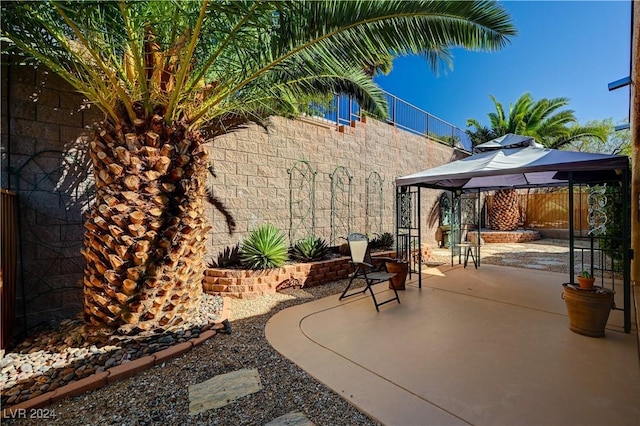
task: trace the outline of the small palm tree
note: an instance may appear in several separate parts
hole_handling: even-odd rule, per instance
[[[529,93],[525,93],[505,112],[504,106],[491,95],[496,111],[489,113],[490,127],[485,126],[475,119],[467,119],[467,126],[475,129],[467,131],[474,146],[509,133],[534,137],[536,141],[549,148],[556,149],[564,147],[577,141],[597,141],[601,143],[606,141],[608,133],[608,128],[602,125],[580,126],[572,110],[560,110],[569,104],[568,98],[541,99],[535,102]],[[496,191],[493,205],[489,213],[489,225],[492,229],[501,230],[511,230],[516,229],[520,220],[519,198],[515,189],[506,189]]]
[[[394,56],[413,53],[423,54],[433,68],[450,60],[450,47],[491,50],[502,48],[516,31],[503,5],[490,1],[448,2],[418,1],[238,1],[180,0],[59,1],[51,0],[1,2],[2,39],[18,54],[34,59],[59,75],[105,114],[87,148],[92,158],[96,187],[95,203],[89,215],[83,251],[86,262],[84,277],[84,312],[87,323],[124,330],[168,328],[190,320],[199,311],[207,230],[204,205],[208,163],[206,140],[236,129],[250,121],[261,122],[270,115],[293,113],[304,97],[337,93],[351,94],[368,113],[384,117],[386,109],[383,93],[363,71],[387,52]]]

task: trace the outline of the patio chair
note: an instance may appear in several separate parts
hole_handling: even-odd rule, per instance
[[[379,266],[375,267],[370,254],[368,239],[366,235],[358,233],[352,233],[347,237],[351,255],[351,263],[354,268],[354,272],[347,286],[339,298],[339,300],[355,295],[365,293],[368,289],[378,312],[380,306],[395,300],[400,301],[397,291],[393,285],[388,286],[393,290],[395,297],[381,302],[378,302],[372,288],[373,285],[384,282],[389,282],[391,285],[391,279],[397,274],[387,272],[385,268],[385,260],[394,261],[390,258],[375,258],[379,262]],[[366,285],[362,291],[357,291],[347,294],[352,284],[357,279],[363,279]]]
[[[465,225],[462,230],[461,241],[457,243],[453,243],[452,255],[451,264],[453,267],[453,260],[456,254],[455,255],[457,249],[458,263],[461,264],[461,259],[463,256],[464,260],[463,267],[466,268],[468,263],[469,257],[472,259],[475,269],[477,269],[479,265],[480,247],[480,243],[473,242],[468,239],[468,229]]]

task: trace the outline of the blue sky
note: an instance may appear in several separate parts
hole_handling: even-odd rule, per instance
[[[513,18],[518,34],[507,47],[497,52],[470,52],[460,49],[454,49],[453,70],[444,69],[437,77],[420,57],[402,57],[395,60],[392,72],[388,75],[376,77],[375,81],[385,90],[464,130],[467,118],[474,118],[488,125],[487,113],[496,110],[489,96],[494,95],[506,108],[524,93],[529,91],[534,99],[564,97],[570,100],[569,109],[573,110],[580,123],[585,124],[587,120],[613,118],[614,123],[628,120],[629,102],[629,87],[609,92],[606,84],[630,75],[630,1],[537,1],[505,1],[504,5]]]

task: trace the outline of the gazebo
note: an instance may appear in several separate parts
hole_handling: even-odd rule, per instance
[[[420,189],[426,188],[450,191],[453,199],[452,208],[458,208],[458,212],[452,214],[452,230],[460,227],[460,201],[464,195],[476,194],[479,209],[480,192],[491,190],[566,186],[569,190],[569,210],[573,211],[574,185],[608,185],[620,193],[622,221],[618,238],[622,247],[622,257],[624,328],[627,333],[631,328],[630,244],[629,159],[625,156],[556,150],[543,147],[531,137],[508,134],[475,147],[473,155],[444,165],[396,178],[396,237],[399,255],[410,259],[411,247],[421,247]],[[574,222],[573,215],[569,213],[570,283],[574,282],[575,247]],[[592,242],[600,237],[603,227],[593,223],[588,235]],[[419,258],[411,268],[419,273],[418,281],[421,288],[421,262]],[[590,204],[590,211],[596,211],[600,206]],[[478,241],[480,241],[480,223],[478,223]]]

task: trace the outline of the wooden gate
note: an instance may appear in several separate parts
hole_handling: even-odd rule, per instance
[[[17,194],[0,188],[0,292],[1,308],[2,312],[1,316],[2,322],[0,329],[0,348],[3,349],[11,342],[15,317],[16,295],[17,246]]]

